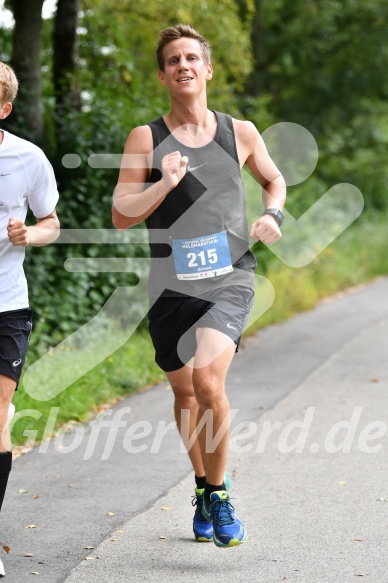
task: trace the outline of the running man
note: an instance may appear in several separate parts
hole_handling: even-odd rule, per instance
[[[229,479],[225,471],[229,432],[229,406],[225,391],[225,378],[253,304],[255,260],[248,238],[270,244],[281,238],[282,209],[285,201],[285,182],[270,158],[261,137],[253,124],[208,109],[206,87],[213,75],[209,44],[193,27],[180,24],[161,31],[157,46],[160,84],[170,92],[171,111],[147,125],[135,128],[128,137],[112,208],[113,223],[117,229],[126,229],[146,220],[151,248],[149,328],[158,364],[166,374],[174,393],[174,408],[177,425],[188,450],[195,474],[195,514],[192,526],[197,541],[212,541],[219,547],[234,546],[247,540],[246,530],[236,515],[228,495]],[[246,164],[262,187],[265,213],[248,228],[241,167]],[[212,423],[212,437],[221,429],[221,440],[206,442],[206,425],[199,425],[203,417]]]
[[[29,306],[27,284],[23,269],[26,245],[43,246],[55,240],[59,234],[59,223],[55,209],[58,198],[57,187],[52,167],[44,154],[37,146],[10,133],[0,129],[0,510],[2,505],[12,464],[11,442],[9,433],[8,422],[15,410],[11,400],[20,378],[25,358],[32,326],[31,316],[32,312]],[[8,65],[0,62],[0,121],[9,116],[18,88],[18,82],[14,72]],[[26,226],[25,222],[28,206],[36,217],[37,225]],[[3,564],[0,559],[0,576],[4,576]]]

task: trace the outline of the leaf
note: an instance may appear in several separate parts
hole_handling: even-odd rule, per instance
[[[9,546],[7,545],[3,545],[2,547],[4,551],[8,554],[9,554],[10,550],[11,550]]]
[[[116,512],[107,512],[107,515],[110,516],[115,516],[116,514]]]
[[[28,491],[24,489],[19,489],[18,492],[20,494],[27,493]]]
[[[386,502],[388,501],[388,497],[381,497],[376,500],[378,501]]]
[[[111,540],[110,538],[111,542],[115,542],[118,540],[115,538],[111,538]]]
[[[30,529],[36,528],[36,525],[32,524],[28,525],[25,526],[26,530],[27,528]]]
[[[167,538],[165,536],[161,535],[160,534],[159,539],[165,540]]]
[[[337,483],[341,486],[342,486],[346,485],[346,481],[340,481]]]
[[[362,538],[356,537],[354,540],[358,542],[362,542],[364,540]]]
[[[83,559],[85,560],[94,560],[94,557],[88,556]]]
[[[87,546],[83,548],[86,550],[91,550],[95,548],[92,546]]]
[[[161,510],[163,510],[167,511],[173,509],[170,507],[161,507]]]
[[[25,552],[23,556],[26,557],[32,557],[34,556],[33,553]]]
[[[31,574],[35,575],[39,575],[41,573],[37,572],[33,571],[35,572],[31,572]]]

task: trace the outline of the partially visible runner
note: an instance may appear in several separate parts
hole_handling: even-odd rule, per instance
[[[234,546],[247,540],[246,530],[236,515],[228,494],[229,478],[225,472],[230,424],[229,406],[225,391],[225,380],[229,366],[237,349],[253,303],[256,260],[250,248],[249,238],[269,244],[279,241],[286,192],[284,180],[271,159],[257,130],[251,122],[237,120],[225,114],[207,109],[206,85],[213,73],[208,42],[192,27],[181,24],[161,31],[157,46],[160,82],[170,93],[172,111],[146,125],[135,128],[128,137],[112,207],[113,223],[118,229],[125,229],[146,221],[151,249],[149,330],[155,349],[157,363],[165,372],[174,392],[176,420],[195,472],[195,511],[193,526],[195,538],[202,542],[213,541],[219,547]],[[248,230],[244,187],[240,168],[246,164],[260,184],[265,212]],[[201,420],[206,422],[195,437],[195,431]],[[212,427],[210,439],[206,439],[206,427]],[[212,439],[221,435],[219,442]]]
[[[9,433],[8,422],[13,415],[14,407],[11,400],[20,378],[25,358],[32,326],[32,312],[29,306],[27,283],[23,269],[26,245],[43,246],[55,240],[59,234],[59,223],[55,209],[58,198],[57,188],[53,170],[45,155],[37,146],[10,133],[0,129],[0,510],[2,505],[12,464],[11,442]],[[0,62],[0,120],[4,119],[12,112],[12,103],[16,96],[18,88],[18,82],[14,72],[8,65]],[[26,226],[25,222],[28,206],[36,217],[37,225]],[[4,576],[4,568],[0,559],[0,576]]]

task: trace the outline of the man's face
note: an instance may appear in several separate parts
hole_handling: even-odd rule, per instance
[[[159,78],[163,86],[167,86],[171,94],[176,93],[183,95],[185,94],[189,95],[202,92],[206,85],[206,81],[212,79],[212,64],[205,64],[201,45],[197,40],[189,38],[181,38],[167,44],[164,48],[164,71],[159,71]]]

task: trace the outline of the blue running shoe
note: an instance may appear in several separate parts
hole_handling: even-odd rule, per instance
[[[201,489],[195,488],[195,494],[192,500],[192,505],[196,507],[194,516],[193,521],[193,530],[195,537],[198,542],[212,542],[213,538],[213,527],[211,523],[207,521],[203,515],[202,506],[203,508],[204,492],[204,488]]]
[[[193,530],[195,537],[198,542],[212,542],[213,538],[213,525],[204,517],[203,512],[204,489],[195,488],[195,494],[192,500],[192,505],[196,507],[193,522]],[[229,490],[230,484],[230,479],[229,474],[225,471],[224,480],[226,490]]]
[[[229,547],[241,544],[247,540],[248,535],[243,525],[236,515],[227,492],[225,491],[218,491],[211,494],[211,503],[207,509],[205,504],[202,505],[203,517],[212,522],[213,530],[213,540],[216,545],[220,547]]]

